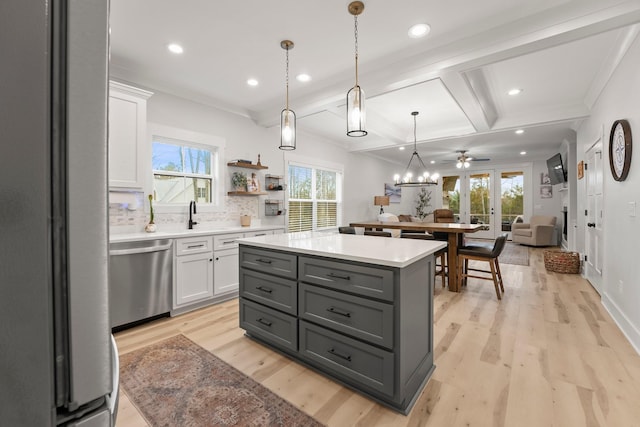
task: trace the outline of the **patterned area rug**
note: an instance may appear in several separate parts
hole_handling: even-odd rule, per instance
[[[182,335],[179,335],[121,356],[120,383],[123,390],[151,426],[322,426],[318,422],[275,394]]]
[[[500,263],[518,265],[529,266],[529,248],[516,243],[511,242],[507,242],[501,254],[498,259]],[[487,243],[491,243],[493,241],[486,239],[468,239],[467,237],[466,242],[474,241]]]

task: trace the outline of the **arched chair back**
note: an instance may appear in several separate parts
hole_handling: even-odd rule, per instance
[[[437,209],[433,211],[434,219],[434,223],[455,223],[455,218],[453,210],[449,209]],[[443,232],[433,232],[433,235],[436,240],[443,241],[448,241],[448,234]]]

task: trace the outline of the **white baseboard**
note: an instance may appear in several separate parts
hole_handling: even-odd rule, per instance
[[[610,298],[607,293],[604,293],[601,300],[604,307],[612,317],[615,323],[616,323],[637,353],[640,355],[640,332],[620,309],[618,305]]]

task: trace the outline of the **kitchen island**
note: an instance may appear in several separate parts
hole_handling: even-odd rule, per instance
[[[434,370],[433,359],[433,292],[434,252],[446,246],[445,242],[329,233],[291,233],[239,239],[240,309],[240,324],[247,336],[268,346],[399,412],[408,413]]]

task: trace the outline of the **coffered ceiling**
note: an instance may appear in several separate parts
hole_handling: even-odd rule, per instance
[[[541,159],[553,153],[564,139],[574,140],[576,127],[584,119],[639,29],[640,1],[588,0],[496,0],[402,1],[368,0],[359,19],[359,81],[367,96],[367,137],[356,138],[346,137],[345,99],[347,90],[354,84],[354,22],[347,10],[348,1],[233,0],[111,0],[111,75],[116,78],[188,98],[247,116],[263,127],[279,126],[279,113],[284,108],[285,56],[279,41],[290,38],[296,45],[290,52],[290,106],[298,116],[299,144],[305,144],[304,133],[314,134],[355,152],[364,152],[398,164],[406,164],[413,148],[413,111],[419,111],[416,130],[418,151],[423,158],[443,165],[456,158],[456,150],[469,150],[469,155],[499,161]],[[425,38],[409,38],[407,32],[411,24],[428,23],[432,30]],[[180,43],[185,49],[181,56],[167,51],[168,43]],[[308,73],[312,80],[303,84],[294,78],[300,73]],[[523,89],[518,97],[506,94],[512,88]],[[247,86],[248,78],[258,79],[258,87]]]

